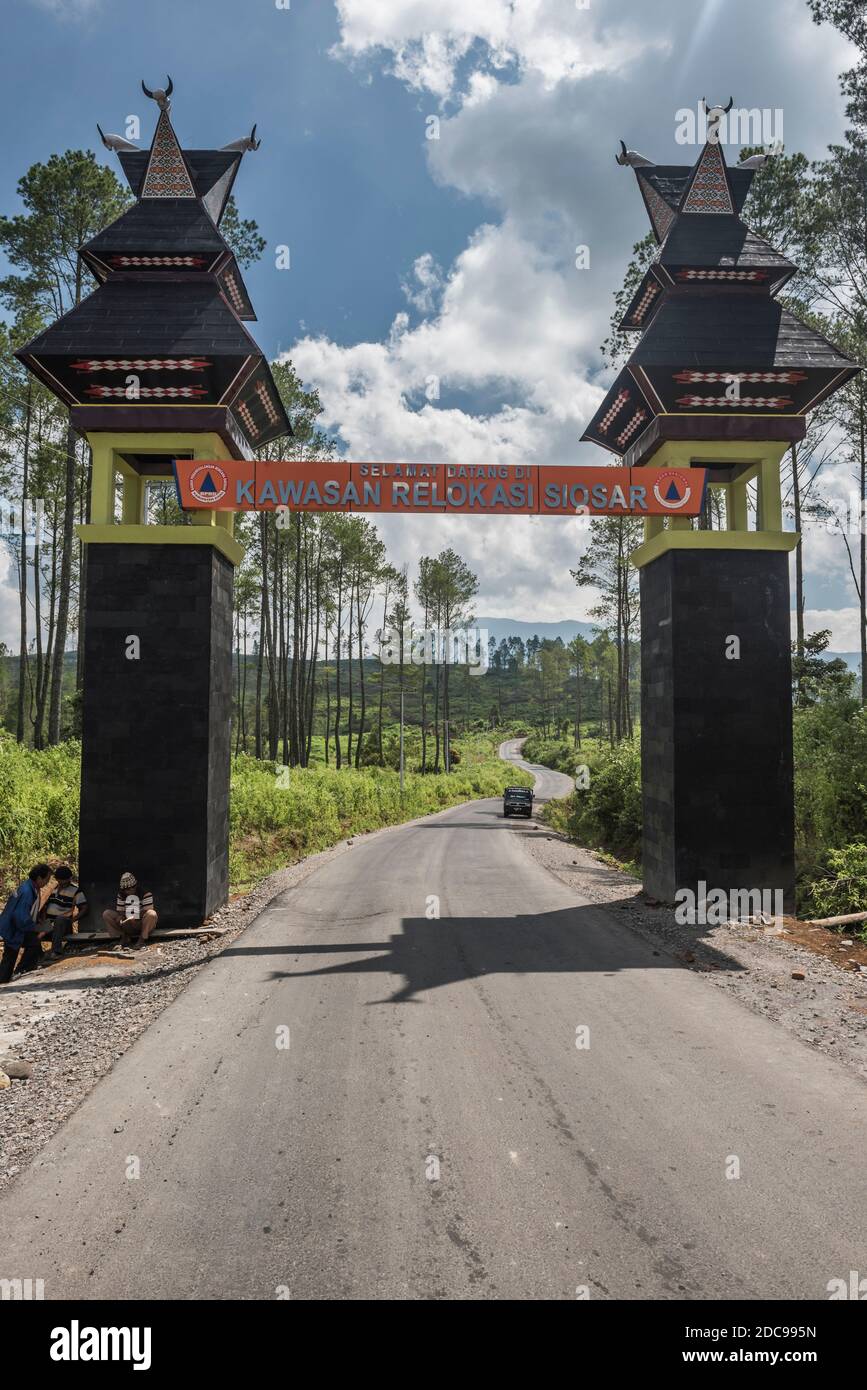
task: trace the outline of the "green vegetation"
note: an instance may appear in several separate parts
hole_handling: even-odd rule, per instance
[[[77,846],[79,793],[80,745],[73,740],[45,750],[28,750],[7,735],[0,733],[0,879],[5,892],[16,885],[36,862],[49,856],[74,859]]]
[[[827,916],[867,909],[867,850],[863,841],[867,822],[867,708],[856,699],[836,692],[836,673],[832,672],[825,697],[810,706],[795,706],[794,725],[796,846],[798,905],[800,915]],[[559,803],[552,803],[543,814],[548,823],[588,847],[609,852],[624,861],[640,860],[642,819],[639,740],[627,741],[609,748],[592,739],[578,751],[571,742],[531,737],[523,749],[527,758],[571,775],[581,763],[589,768],[589,784]]]
[[[459,760],[451,775],[407,773],[402,799],[398,773],[390,768],[335,769],[321,765],[289,770],[242,754],[234,759],[230,813],[230,877],[233,892],[242,891],[269,872],[332,845],[345,836],[381,828],[475,798],[499,796],[507,784],[531,785],[531,777],[497,758],[499,735],[479,733],[459,741],[455,751]],[[76,860],[80,747],[74,740],[47,750],[27,750],[9,736],[0,736],[0,880],[7,893],[40,858]]]
[[[632,869],[640,860],[642,822],[640,744],[637,738],[609,746],[596,739],[584,739],[580,751],[570,742],[560,742],[531,736],[524,745],[524,756],[530,761],[540,763],[572,776],[583,766],[587,771],[587,786],[576,789],[568,798],[550,803],[541,814],[548,824],[586,846],[609,853]]]

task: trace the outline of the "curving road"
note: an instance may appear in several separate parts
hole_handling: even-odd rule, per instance
[[[856,1078],[655,951],[606,910],[587,904],[528,855],[534,823],[502,819],[499,803],[485,800],[358,840],[271,904],[250,929],[204,970],[121,1059],[0,1204],[4,1275],[44,1277],[46,1298],[571,1299],[584,1287],[594,1299],[826,1298],[826,1281],[865,1267],[863,1124],[865,1088]],[[541,797],[562,793],[569,779],[535,768]],[[576,1048],[576,1028],[589,1027],[590,1047]]]

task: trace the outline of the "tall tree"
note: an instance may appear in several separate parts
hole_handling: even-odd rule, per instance
[[[16,273],[0,281],[0,299],[15,312],[38,303],[47,317],[57,318],[78,304],[92,280],[77,252],[80,246],[122,213],[132,199],[110,170],[98,164],[92,152],[79,150],[53,156],[45,163],[35,163],[19,181],[17,192],[25,210],[11,217],[0,217],[0,247]],[[51,678],[48,738],[53,743],[60,739],[62,683],[72,585],[76,502],[79,491],[77,437],[70,423],[66,431],[63,512],[58,581],[58,595]]]

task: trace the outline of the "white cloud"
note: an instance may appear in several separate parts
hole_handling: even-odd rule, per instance
[[[14,563],[5,544],[0,543],[0,567],[3,571],[4,577],[0,586],[0,642],[4,643],[12,651],[17,652],[19,644],[19,603],[16,573]]]
[[[831,632],[829,647],[831,651],[846,652],[856,652],[860,650],[859,622],[860,618],[859,610],[854,607],[835,609],[806,609],[804,615],[805,632],[810,633],[827,629]],[[795,615],[793,611],[792,618],[794,631]]]
[[[409,86],[443,99],[453,95],[461,77],[461,66],[472,52],[475,68],[485,67],[489,75],[511,68],[538,74],[547,87],[582,79],[595,72],[616,72],[648,48],[666,41],[625,15],[618,20],[615,12],[624,10],[623,4],[581,8],[572,0],[439,0],[433,7],[428,0],[336,0],[342,36],[335,52],[349,60],[381,54],[391,61],[390,71]],[[477,100],[480,90],[477,83],[471,90]]]
[[[416,259],[413,268],[413,276],[402,284],[403,291],[408,300],[420,313],[430,314],[438,305],[443,287],[443,273],[431,253],[425,253]]]
[[[482,227],[457,259],[443,287],[439,314],[410,329],[406,315],[397,316],[387,341],[342,347],[326,339],[301,339],[290,356],[303,379],[319,387],[324,407],[323,425],[340,431],[351,457],[362,458],[476,462],[565,461],[573,456],[583,423],[601,399],[601,389],[587,384],[581,364],[592,345],[577,297],[543,254],[520,238],[508,222],[500,227]],[[521,404],[504,404],[490,413],[473,413],[453,405],[437,405],[424,391],[433,378],[441,391],[497,391],[501,396],[520,395]]]

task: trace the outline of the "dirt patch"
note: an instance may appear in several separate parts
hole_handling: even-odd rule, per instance
[[[852,935],[822,927],[809,926],[808,923],[785,917],[782,937],[803,949],[824,957],[843,970],[858,972],[862,965],[867,972],[867,945]]]

